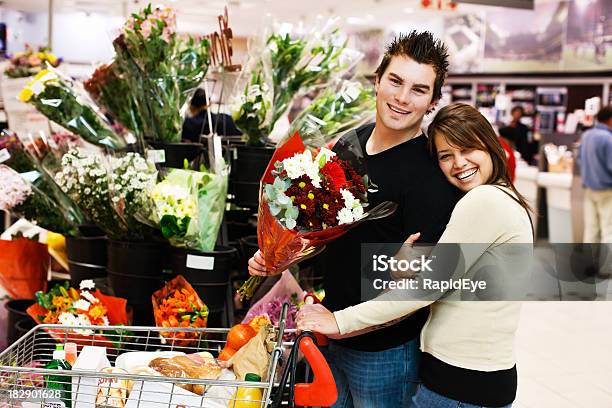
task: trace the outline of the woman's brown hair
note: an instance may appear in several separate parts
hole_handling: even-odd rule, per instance
[[[529,212],[531,209],[525,198],[515,188],[510,178],[507,167],[507,161],[505,152],[488,120],[476,109],[470,105],[459,103],[455,103],[443,107],[435,116],[428,129],[428,144],[429,152],[436,158],[437,152],[434,138],[436,134],[442,135],[451,146],[460,148],[481,150],[489,153],[492,161],[492,174],[485,184],[499,185],[510,189],[516,197],[511,197]]]

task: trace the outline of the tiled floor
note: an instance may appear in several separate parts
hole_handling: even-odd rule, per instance
[[[517,352],[519,380],[518,396],[513,408],[612,408],[612,302],[529,302],[524,304],[517,336]]]

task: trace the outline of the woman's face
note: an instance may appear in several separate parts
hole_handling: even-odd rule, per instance
[[[491,176],[493,168],[491,158],[488,152],[482,150],[462,148],[450,145],[444,136],[437,132],[434,137],[439,165],[444,174],[450,183],[457,187],[463,192],[467,192],[474,188],[487,182]]]

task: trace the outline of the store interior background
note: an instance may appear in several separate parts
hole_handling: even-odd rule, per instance
[[[612,2],[608,0],[512,0],[494,1],[472,0],[466,2],[434,1],[357,0],[352,2],[259,0],[213,1],[189,0],[169,0],[164,3],[177,9],[178,31],[205,35],[218,29],[217,17],[228,5],[230,26],[233,32],[234,62],[243,64],[248,56],[248,40],[274,21],[310,25],[318,18],[337,17],[344,19],[351,46],[363,52],[365,56],[355,70],[370,78],[381,57],[385,43],[397,33],[413,30],[428,30],[445,41],[452,55],[450,75],[444,90],[444,103],[459,101],[476,105],[491,122],[501,126],[509,120],[511,107],[523,105],[526,114],[521,120],[534,131],[529,137],[539,139],[538,149],[549,143],[562,147],[548,153],[554,163],[549,167],[545,153],[539,154],[531,161],[532,167],[518,166],[517,185],[542,215],[537,223],[538,237],[556,242],[582,242],[582,193],[579,180],[579,168],[572,159],[572,146],[578,139],[581,128],[591,126],[597,107],[612,102]],[[145,5],[144,0],[3,0],[1,4],[0,19],[7,29],[6,52],[10,54],[24,49],[25,45],[50,45],[54,53],[63,58],[62,71],[77,79],[87,78],[98,65],[112,59],[113,53],[111,42],[127,15]],[[540,117],[534,122],[536,110]],[[0,111],[0,123],[5,118]]]
[[[248,55],[248,41],[274,20],[309,26],[319,17],[343,17],[351,45],[366,54],[357,71],[370,78],[382,55],[385,43],[397,33],[413,30],[428,30],[445,41],[451,53],[451,71],[444,90],[444,103],[459,101],[475,105],[495,125],[501,126],[509,120],[511,107],[521,105],[525,110],[524,123],[531,128],[530,137],[538,142],[538,150],[531,163],[519,162],[515,184],[537,210],[536,234],[541,242],[582,242],[582,212],[583,192],[576,152],[582,130],[591,127],[598,108],[612,102],[612,0],[512,0],[463,2],[408,0],[354,0],[349,2],[266,0],[209,1],[205,0],[167,0],[160,3],[177,8],[179,32],[204,35],[219,30],[217,16],[228,6],[229,23],[234,35],[234,63],[244,64]],[[612,350],[609,346],[612,330],[609,324],[612,307],[608,302],[583,302],[573,298],[574,302],[533,302],[525,305],[518,337],[519,393],[514,407],[612,407]],[[62,71],[77,79],[87,78],[99,64],[107,62],[113,57],[112,40],[131,11],[141,9],[148,2],[141,0],[0,0],[0,20],[6,30],[6,54],[22,51],[27,43],[33,46],[49,45],[56,55],[63,58]],[[4,94],[4,103],[0,102],[0,126],[9,126],[3,108],[11,104]],[[227,111],[227,106],[217,106],[221,110]],[[536,110],[540,118],[533,121]]]

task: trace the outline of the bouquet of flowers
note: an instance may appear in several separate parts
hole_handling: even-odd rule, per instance
[[[232,117],[236,125],[247,137],[250,144],[254,145],[261,144],[268,134],[267,130],[272,120],[272,89],[265,80],[266,73],[262,63],[258,63],[256,68],[246,72],[250,72],[248,82],[234,101],[236,105],[232,114]]]
[[[55,180],[64,193],[100,228],[111,238],[115,239],[136,238],[141,238],[144,226],[139,223],[136,218],[146,200],[146,193],[156,181],[157,173],[153,165],[148,162],[136,153],[127,153],[124,157],[118,158],[112,157],[107,164],[102,156],[95,154],[85,154],[82,150],[74,149],[63,155],[61,163],[61,170],[55,174]]]
[[[30,173],[31,181],[27,180],[17,172],[5,165],[0,165],[0,209],[15,214],[35,223],[45,229],[63,234],[75,234],[77,230],[79,219],[73,218],[71,214],[62,208],[53,197],[36,186],[36,183],[40,181],[43,188],[47,186],[37,172]]]
[[[132,14],[124,26],[121,34],[113,42],[116,53],[115,62],[122,76],[128,83],[135,102],[135,106],[143,127],[141,136],[167,142],[179,142],[182,128],[181,108],[205,76],[208,66],[208,43],[207,39],[197,40],[193,38],[179,39],[176,33],[176,12],[170,8],[153,8],[149,5],[139,13]]]
[[[50,69],[45,69],[35,76],[28,86],[20,92],[19,99],[24,102],[30,103],[41,113],[51,120],[80,136],[85,140],[93,144],[114,149],[125,147],[125,140],[114,132],[106,120],[85,97],[82,92],[78,92],[69,79],[60,76],[57,71]]]
[[[47,294],[40,291],[36,293],[36,303],[27,309],[28,314],[39,324],[57,324],[73,326],[95,326],[124,325],[128,324],[127,300],[102,294],[99,290],[91,292],[96,286],[92,280],[85,280],[80,283],[80,289],[78,290],[69,286],[68,282],[61,284],[56,284]],[[109,341],[90,328],[79,329],[75,327],[74,332],[78,335],[76,340],[80,340],[84,343],[91,344],[91,336],[100,341]],[[64,333],[49,328],[50,335],[64,342]],[[116,334],[121,335],[123,331],[118,329]]]
[[[47,47],[40,47],[37,53],[27,44],[25,51],[16,53],[10,60],[10,65],[5,71],[6,75],[11,78],[18,78],[31,76],[36,74],[46,67],[47,65],[54,67],[60,66],[61,58],[57,58]]]
[[[267,268],[271,270],[283,270],[323,250],[325,244],[339,237],[364,220],[382,218],[394,212],[397,204],[384,202],[367,211],[368,180],[360,144],[354,131],[342,138],[336,145],[333,151],[323,148],[314,154],[307,149],[297,133],[286,142],[277,148],[261,180],[258,219],[258,243]],[[251,276],[239,290],[241,298],[250,298],[261,281],[261,277]]]
[[[82,141],[79,137],[69,133],[57,133],[48,137],[43,132],[37,133],[20,134],[18,143],[14,144],[9,148],[10,158],[6,163],[12,168],[23,175],[29,182],[36,193],[42,192],[42,202],[32,205],[33,208],[45,208],[49,205],[60,210],[71,229],[69,230],[51,229],[66,235],[75,235],[77,231],[72,226],[85,224],[85,217],[75,204],[60,188],[56,183],[54,179],[55,172],[50,172],[49,169],[56,170],[60,165],[62,155],[70,149],[82,147]]]
[[[300,113],[293,121],[290,128],[289,134],[299,133],[306,145],[325,145],[346,132],[372,120],[375,115],[375,94],[372,88],[363,86],[360,82],[344,80],[338,82],[335,86],[329,87],[316,97],[309,106]]]
[[[139,238],[149,234],[148,227],[144,224],[140,222],[139,217],[142,208],[147,204],[148,198],[147,193],[155,184],[157,180],[157,171],[154,165],[137,153],[127,153],[122,156],[114,156],[109,159],[108,177],[109,183],[109,190],[112,206],[123,221],[127,227],[130,237],[135,237]]]
[[[173,246],[184,247],[201,251],[213,251],[225,209],[228,181],[227,171],[217,174],[203,170],[197,171],[178,169],[169,169],[164,179],[152,188],[150,195],[151,212],[148,219],[161,229],[163,235]]]
[[[179,275],[168,283],[161,289],[155,292],[152,296],[152,301],[155,319],[157,327],[184,327],[205,328],[207,323],[208,312],[208,308],[202,301],[189,283],[185,280],[183,276]],[[188,345],[197,340],[200,334],[194,332],[175,332],[170,331],[159,333],[164,337],[171,340],[171,345],[182,346]]]
[[[340,76],[349,69],[360,58],[359,54],[346,48],[346,38],[335,25],[335,21],[331,21],[324,27],[316,27],[309,33],[292,32],[292,26],[284,23],[260,45],[254,44],[249,63],[238,85],[239,92],[234,102],[233,117],[237,126],[246,134],[248,143],[253,145],[262,144],[262,138],[270,134],[277,120],[287,112],[298,94],[310,92],[316,87],[323,86],[334,76]],[[263,106],[264,112],[257,114],[253,113]]]
[[[94,101],[112,115],[123,126],[136,134],[142,134],[142,123],[141,118],[136,108],[129,82],[127,81],[115,62],[103,65],[97,68],[90,78],[84,82],[84,86],[87,91]]]

